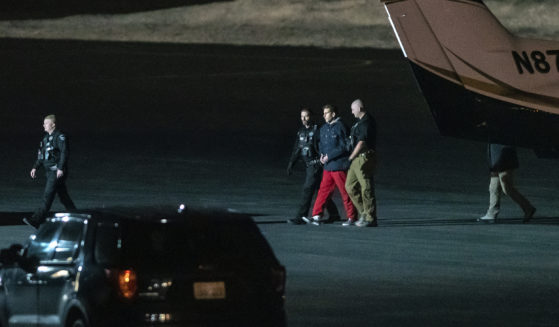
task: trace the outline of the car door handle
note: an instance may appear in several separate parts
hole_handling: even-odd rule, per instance
[[[27,274],[26,277],[27,282],[32,285],[43,285],[47,284],[46,281],[40,280],[33,276],[35,275],[32,274]]]

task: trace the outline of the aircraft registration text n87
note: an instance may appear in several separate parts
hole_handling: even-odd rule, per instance
[[[519,74],[524,74],[525,71],[533,75],[535,72],[542,73],[546,74],[551,72],[554,64],[555,68],[555,72],[559,72],[559,50],[551,50],[543,51],[535,50],[530,52],[524,51],[521,52],[513,51],[512,52],[513,59],[516,65]]]

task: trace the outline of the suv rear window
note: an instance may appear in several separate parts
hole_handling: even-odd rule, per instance
[[[56,247],[56,235],[60,227],[60,223],[54,223],[49,221],[41,227],[36,235],[30,242],[27,252],[27,257],[37,256],[39,260],[50,260]]]
[[[257,227],[251,220],[232,218],[218,219],[193,219],[186,222],[171,222],[167,223],[138,221],[131,220],[116,224],[99,224],[98,229],[95,254],[98,261],[111,266],[120,265],[135,267],[139,269],[148,269],[156,267],[171,267],[187,269],[197,266],[202,263],[217,263],[227,265],[257,265],[278,263],[271,249]]]

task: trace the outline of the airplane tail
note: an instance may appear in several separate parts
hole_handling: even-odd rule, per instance
[[[559,65],[559,44],[549,41],[522,39],[513,35],[502,25],[481,0],[380,0],[385,7],[403,53],[410,63],[417,81],[431,110],[441,134],[478,140],[532,147],[535,138],[556,138],[556,135],[541,135],[543,129],[538,129],[538,124],[549,123],[540,115],[533,115],[537,112],[552,115],[555,123],[559,123],[555,118],[559,112],[559,99],[556,90],[545,86],[556,84],[559,80],[553,72]],[[501,130],[515,130],[519,133],[500,133]],[[559,140],[548,140],[553,144]]]
[[[511,49],[515,39],[480,0],[381,0],[385,5],[391,23],[405,56],[409,59],[426,69],[438,74],[446,79],[455,83],[464,84],[463,78],[471,67],[466,60],[470,59],[482,50],[486,52],[498,52]]]

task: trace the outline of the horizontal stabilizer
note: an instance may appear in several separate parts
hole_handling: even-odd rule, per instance
[[[525,39],[514,36],[502,25],[481,0],[381,0],[384,4],[392,26],[405,57],[409,60],[416,78],[440,131],[443,135],[536,148],[552,148],[559,144],[559,42]]]

